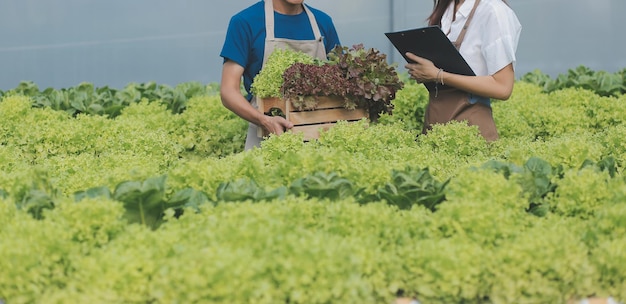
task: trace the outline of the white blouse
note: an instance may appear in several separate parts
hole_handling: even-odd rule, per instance
[[[473,70],[477,76],[485,76],[494,74],[511,63],[515,66],[516,60],[516,52],[522,27],[517,17],[511,8],[501,0],[481,0],[470,23],[459,51]],[[441,27],[443,32],[447,34],[449,39],[454,42],[459,35],[475,3],[475,0],[465,0],[458,11],[454,22],[452,17],[454,13],[454,1],[442,16]]]

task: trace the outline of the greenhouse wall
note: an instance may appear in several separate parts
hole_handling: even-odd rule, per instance
[[[230,16],[257,0],[208,1],[204,0],[45,0],[0,0],[0,91],[14,88],[21,81],[34,81],[40,88],[51,87],[60,88],[73,86],[81,82],[91,82],[98,86],[122,87],[128,83],[153,81],[173,85],[183,82],[198,81],[205,83],[219,82],[222,61],[219,55]],[[537,68],[553,76],[580,65],[610,71],[615,71],[626,67],[626,40],[621,39],[626,11],[626,0],[508,0],[524,27],[518,51],[517,77]],[[343,44],[349,46],[360,43],[387,53],[390,61],[397,62],[402,70],[403,61],[384,36],[384,32],[423,26],[432,5],[431,0],[309,0],[309,4],[325,11],[333,17]]]

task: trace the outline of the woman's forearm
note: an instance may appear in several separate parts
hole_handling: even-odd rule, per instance
[[[493,75],[487,76],[468,76],[449,73],[443,70],[439,75],[439,77],[435,76],[437,82],[445,84],[476,95],[502,100],[507,100],[510,96],[512,92],[515,78],[512,64],[510,64]]]
[[[415,55],[411,53],[406,54],[414,63],[409,63],[405,66],[408,70],[411,77],[420,83],[431,82],[436,82],[445,84],[467,92],[481,96],[502,100],[508,99],[512,92],[515,79],[513,64],[509,64],[494,74],[486,76],[468,76],[451,73],[440,69],[434,65],[432,61]]]

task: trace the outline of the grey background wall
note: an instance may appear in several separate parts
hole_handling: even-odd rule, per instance
[[[85,81],[96,85],[120,88],[131,82],[153,81],[171,85],[189,81],[208,83],[219,82],[222,61],[219,55],[230,16],[258,0],[105,0],[0,0],[0,90],[12,89],[24,80],[34,81],[42,89],[48,87],[61,88],[73,86]],[[518,51],[517,77],[537,68],[553,76],[580,65],[613,72],[626,67],[626,41],[623,36],[626,0],[508,0],[524,27]],[[325,11],[333,17],[343,44],[348,46],[359,43],[379,49],[388,54],[390,61],[403,65],[402,59],[387,41],[383,32],[422,26],[432,6],[432,0],[307,0],[309,4]]]

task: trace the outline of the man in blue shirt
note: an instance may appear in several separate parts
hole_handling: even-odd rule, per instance
[[[246,149],[259,146],[261,139],[257,134],[257,128],[261,127],[271,133],[281,134],[294,126],[281,116],[267,116],[256,109],[256,101],[250,90],[253,79],[259,73],[268,57],[276,48],[288,48],[301,51],[321,59],[326,59],[326,55],[336,46],[341,45],[331,17],[322,11],[310,7],[304,4],[304,0],[268,0],[258,2],[236,14],[231,18],[223,48],[220,56],[224,58],[221,83],[221,96],[223,105],[236,114],[250,123],[246,143]],[[243,96],[240,89],[242,77],[247,96]]]

